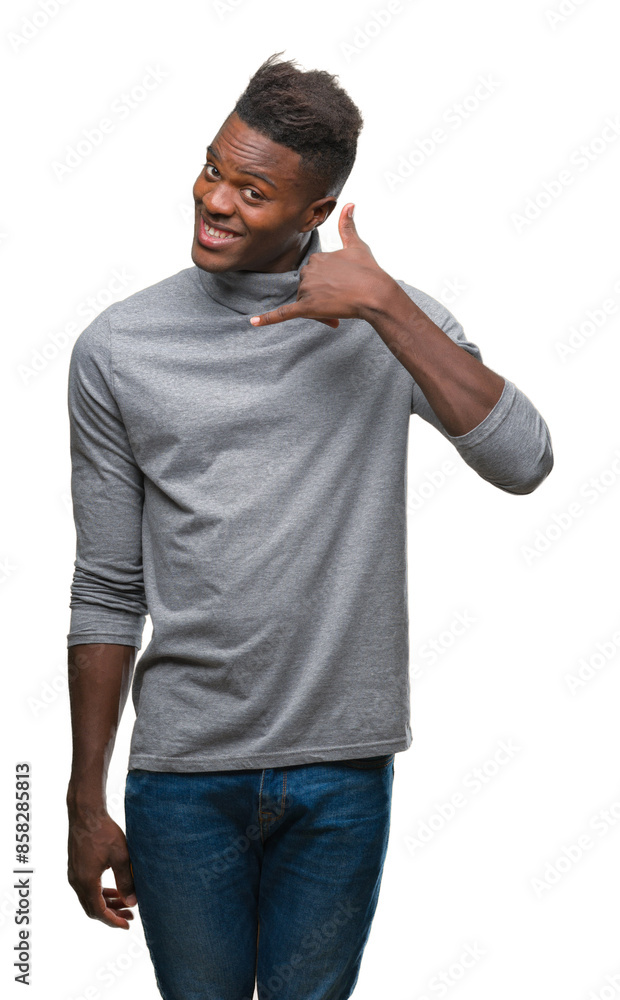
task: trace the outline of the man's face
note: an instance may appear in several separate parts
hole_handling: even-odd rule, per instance
[[[305,251],[309,232],[329,215],[336,203],[336,197],[313,198],[308,179],[300,168],[300,155],[250,128],[233,112],[223,125],[207,151],[206,164],[194,184],[195,226],[191,257],[197,266],[207,271],[244,270],[278,272],[296,269]],[[207,226],[236,235],[228,236],[209,235]]]

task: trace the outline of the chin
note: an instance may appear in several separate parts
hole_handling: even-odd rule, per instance
[[[191,253],[191,257],[194,264],[204,270],[209,271],[217,271],[227,269],[225,263],[222,267],[223,262],[217,262],[217,251],[210,255],[208,249],[203,247],[195,240],[192,246]]]

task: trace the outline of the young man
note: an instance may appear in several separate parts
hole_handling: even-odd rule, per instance
[[[553,468],[549,430],[534,405],[515,385],[486,367],[452,314],[428,295],[381,270],[345,206],[338,222],[344,249],[322,254],[317,230],[332,211],[354,163],[362,116],[333,76],[322,71],[303,72],[276,54],[261,66],[215,137],[193,191],[196,209],[192,266],[104,310],[77,339],[70,359],[69,398],[77,547],[68,638],[74,755],[69,789],[69,880],[88,916],[127,929],[137,900],[159,988],[164,998],[251,998],[257,979],[259,998],[342,1000],[352,993],[376,906],[388,838],[395,753],[410,747],[406,535],[406,455],[410,415],[417,413],[437,428],[481,477],[508,493],[531,493]],[[126,787],[126,836],[105,810],[105,776],[133,674],[134,722]],[[147,612],[154,635],[135,665]],[[101,873],[111,866],[117,888],[101,888]]]

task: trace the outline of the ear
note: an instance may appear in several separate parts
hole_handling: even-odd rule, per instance
[[[337,199],[331,195],[317,200],[309,206],[313,213],[312,228],[316,228],[322,224],[329,216],[337,204]]]

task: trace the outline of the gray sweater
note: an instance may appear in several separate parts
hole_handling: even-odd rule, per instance
[[[72,351],[68,380],[73,506],[77,539],[68,644],[107,643],[140,646],[147,612],[153,623],[152,639],[137,658],[131,691],[136,714],[128,767],[180,772],[275,767],[404,751],[411,745],[406,542],[406,461],[410,416],[417,413],[450,440],[464,461],[490,484],[514,494],[530,491],[546,477],[554,463],[548,426],[530,400],[509,380],[492,412],[476,427],[460,437],[447,434],[412,378],[367,321],[346,319],[335,329],[304,317],[255,329],[248,318],[296,298],[299,273],[207,272],[193,265],[103,310],[77,338]],[[453,340],[481,360],[480,352],[445,306],[401,280],[400,286]],[[321,246],[315,229],[300,268]]]

